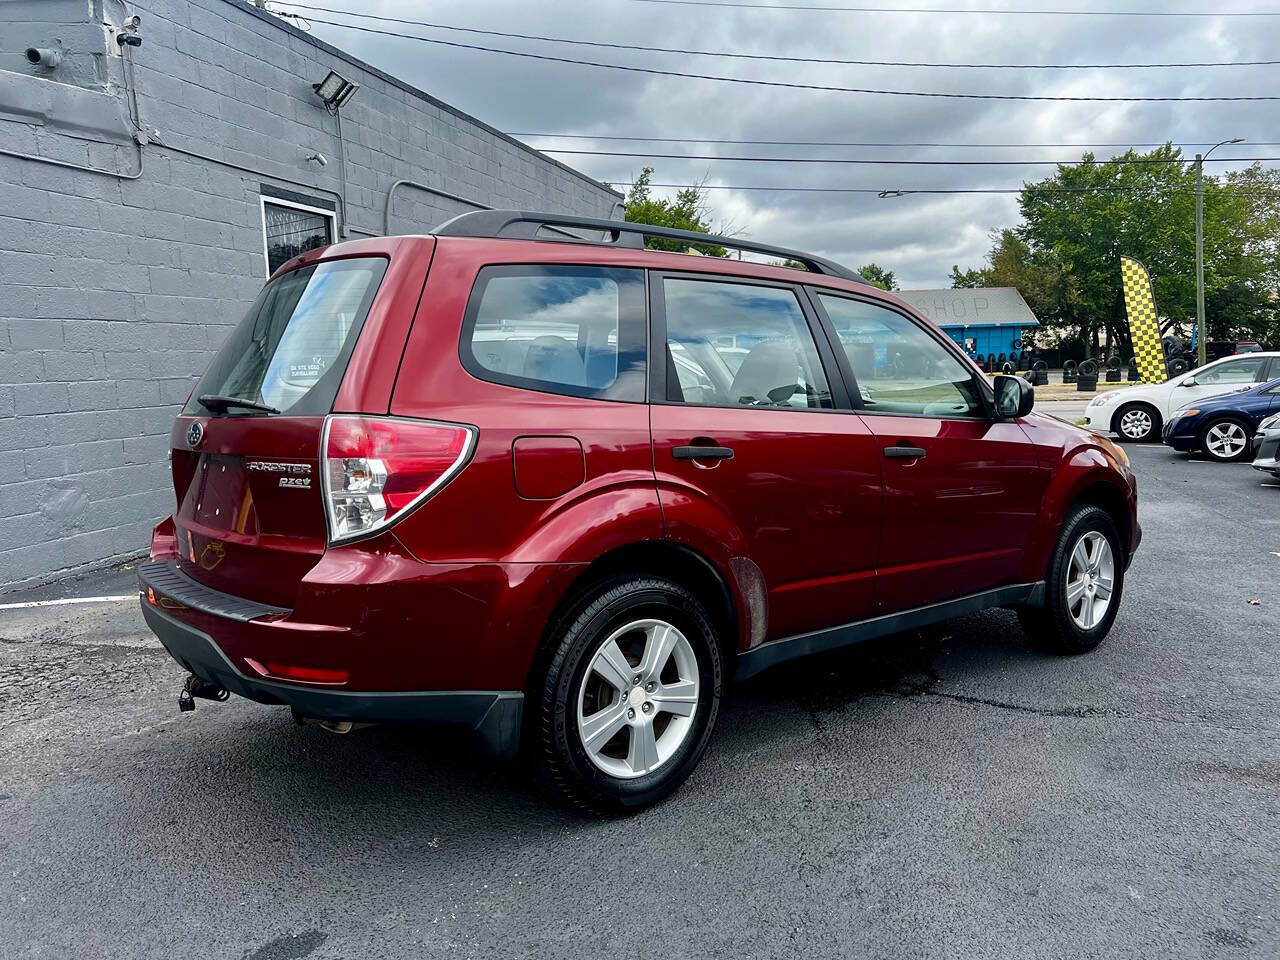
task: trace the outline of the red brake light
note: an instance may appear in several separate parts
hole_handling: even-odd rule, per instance
[[[420,420],[350,416],[330,416],[326,420],[322,477],[331,544],[354,538],[387,526],[445,484],[462,469],[474,448],[475,428],[466,425]]]

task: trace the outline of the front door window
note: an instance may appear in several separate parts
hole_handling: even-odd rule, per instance
[[[865,412],[948,417],[986,417],[972,370],[907,317],[885,307],[863,301],[818,294],[854,372]]]
[[[1263,369],[1266,363],[1266,357],[1243,357],[1238,359],[1228,360],[1208,368],[1196,375],[1196,383],[1205,385],[1240,386],[1261,382]]]

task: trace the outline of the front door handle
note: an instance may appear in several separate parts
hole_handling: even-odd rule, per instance
[[[734,451],[729,447],[714,445],[684,445],[672,447],[672,455],[674,459],[689,460],[718,460],[731,459],[734,455]]]
[[[923,448],[912,446],[891,446],[885,448],[884,454],[887,458],[906,459],[922,459],[927,455],[927,451]]]

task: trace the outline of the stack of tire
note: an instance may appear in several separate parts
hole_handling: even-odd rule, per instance
[[[1166,336],[1161,340],[1168,376],[1174,377],[1186,372],[1193,367],[1191,354],[1184,352],[1184,345],[1179,338],[1172,336]]]
[[[1031,367],[1031,381],[1033,386],[1038,386],[1047,385],[1049,381],[1048,374],[1048,364],[1043,360],[1036,360]]]
[[[1105,380],[1109,383],[1117,383],[1121,381],[1121,373],[1122,363],[1121,358],[1117,355],[1113,355],[1108,358],[1106,365]]]
[[[1077,376],[1076,383],[1078,392],[1093,392],[1097,389],[1099,366],[1098,361],[1091,359],[1086,359],[1080,363],[1076,370]]]
[[[1065,361],[1062,370],[1062,380],[1063,384],[1067,384],[1076,383],[1078,379],[1078,366],[1075,361],[1070,359]]]

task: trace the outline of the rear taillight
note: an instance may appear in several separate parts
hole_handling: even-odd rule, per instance
[[[419,420],[349,416],[331,416],[326,419],[322,476],[330,543],[334,543],[366,535],[392,523],[444,485],[464,467],[474,447],[476,428],[459,424]]]

